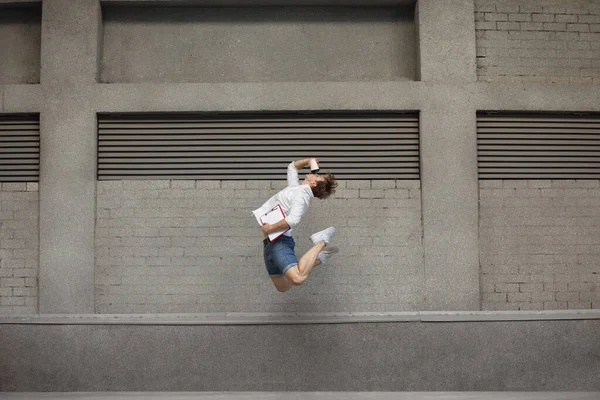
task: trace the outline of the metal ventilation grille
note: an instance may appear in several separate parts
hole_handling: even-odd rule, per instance
[[[0,115],[0,182],[39,182],[39,150],[40,146],[39,123],[39,117],[30,115]]]
[[[419,156],[418,113],[269,113],[186,114],[99,115],[99,143],[98,180],[144,179],[210,179],[214,180],[285,179],[286,167],[290,161],[311,156],[320,158],[323,169],[334,171],[337,179],[419,179]]]
[[[600,115],[586,114],[503,113],[479,112],[477,116],[478,170],[480,179],[600,179]]]

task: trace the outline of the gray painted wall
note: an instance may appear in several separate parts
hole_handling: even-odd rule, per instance
[[[477,74],[479,80],[491,82],[525,82],[538,83],[542,82],[584,84],[600,84],[600,4],[595,0],[572,0],[568,1],[542,0],[516,2],[509,0],[476,0],[475,24],[477,39]]]
[[[423,250],[423,290],[426,309],[476,309],[480,308],[478,221],[478,196],[476,159],[475,110],[482,109],[600,111],[600,93],[594,85],[508,84],[489,84],[477,81],[475,66],[476,40],[474,14],[481,4],[468,0],[454,0],[450,3],[434,0],[420,0],[416,6],[418,35],[415,39],[419,56],[418,75],[422,81],[401,80],[353,82],[296,82],[146,83],[98,84],[103,33],[100,3],[95,0],[86,0],[64,6],[65,2],[50,0],[43,2],[41,62],[41,84],[0,84],[0,109],[3,113],[36,112],[41,113],[40,237],[39,312],[95,312],[95,224],[97,220],[95,165],[95,113],[100,112],[120,112],[282,110],[357,110],[372,109],[421,110],[421,186]]]
[[[251,212],[285,185],[286,181],[206,181],[159,180],[155,181],[98,181],[98,218],[96,224],[96,313],[211,312],[287,312],[388,311],[419,310],[423,302],[423,257],[420,190],[418,181],[339,181],[335,196],[325,201],[313,200],[309,211],[293,231],[298,258],[310,247],[309,235],[332,225],[338,228],[330,244],[340,247],[340,253],[316,269],[305,284],[282,294],[274,288],[264,267],[262,235]],[[287,166],[284,162],[281,166],[283,174]]]
[[[8,183],[0,183],[0,314],[33,314],[38,312],[38,285],[37,280],[39,267],[39,195],[37,182],[18,182]]]
[[[600,180],[488,180],[480,182],[480,250],[482,297],[482,310],[518,309],[571,309],[600,308]]]
[[[136,8],[104,7],[103,12],[104,31],[101,81],[107,83],[172,82],[188,82],[375,81],[411,80],[415,78],[416,53],[414,11],[413,7],[391,8],[292,8]]]
[[[8,5],[0,5],[0,52],[0,84],[34,84],[40,82],[40,59],[41,37],[41,7],[37,5],[26,7],[16,7]]]
[[[0,341],[3,355],[0,359],[0,390],[5,391],[482,391],[600,391],[600,339],[600,320],[546,321],[426,323],[417,322],[368,324],[229,326],[166,326],[0,325]]]

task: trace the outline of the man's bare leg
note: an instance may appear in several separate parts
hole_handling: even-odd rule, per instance
[[[272,276],[271,279],[274,285],[279,292],[285,292],[290,289],[293,285],[291,281],[285,276]]]
[[[312,269],[316,266],[320,264],[320,262],[317,257],[320,251],[324,249],[326,245],[325,242],[321,241],[317,243],[301,257],[298,264],[288,269],[285,274],[285,275],[293,285],[300,285],[307,279]]]

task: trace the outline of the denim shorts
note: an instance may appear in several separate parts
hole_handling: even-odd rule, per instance
[[[294,252],[295,243],[293,237],[284,235],[280,237],[273,242],[268,243],[264,245],[264,259],[266,268],[270,276],[283,276],[288,269],[298,264],[298,260]]]

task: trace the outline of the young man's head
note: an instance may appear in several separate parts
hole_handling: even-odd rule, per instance
[[[330,173],[324,174],[315,174],[311,173],[307,174],[304,180],[304,184],[308,184],[311,188],[314,196],[320,199],[325,199],[334,193],[337,186],[337,183],[334,175]]]

